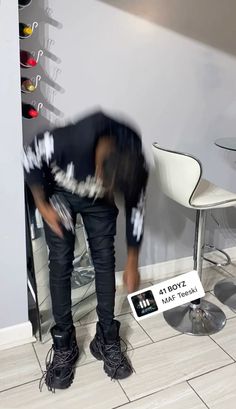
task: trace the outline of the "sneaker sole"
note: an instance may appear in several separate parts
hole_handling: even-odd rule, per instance
[[[65,380],[64,382],[57,382],[56,380],[52,386],[52,388],[59,389],[65,389],[69,388],[72,384],[74,379],[74,372],[65,384]]]
[[[109,377],[114,379],[115,380],[124,379],[130,376],[133,372],[132,370],[128,375],[122,376],[116,377],[118,376],[112,377],[113,371],[113,369],[110,369],[105,363],[101,355],[98,351],[95,351],[91,345],[90,343],[90,351],[91,353],[97,360],[102,361],[104,362],[104,366],[103,367],[104,371]]]
[[[118,380],[124,379],[130,376],[133,372],[133,371],[123,376],[116,376],[118,375],[112,376],[113,374],[113,368],[111,371],[109,367],[105,365],[105,362],[103,368],[104,370],[104,371],[107,375],[107,376],[111,378],[111,379]]]

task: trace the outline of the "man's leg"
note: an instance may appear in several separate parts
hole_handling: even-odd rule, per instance
[[[61,238],[54,233],[46,223],[44,223],[46,240],[49,250],[50,289],[52,305],[52,309],[55,322],[55,326],[51,330],[53,342],[52,350],[55,354],[48,354],[49,358],[46,363],[46,371],[43,378],[49,390],[62,389],[68,388],[72,383],[74,376],[74,367],[79,355],[79,351],[77,346],[75,330],[73,323],[71,311],[71,275],[73,268],[74,246],[75,238],[73,232],[66,230],[63,226],[63,238]],[[73,221],[75,222],[76,215],[73,213]]]
[[[84,224],[88,237],[89,245],[95,270],[95,280],[97,299],[97,313],[100,322],[104,328],[109,328],[113,321],[114,315],[115,289],[115,262],[114,241],[114,237],[116,233],[116,228],[117,208],[106,208],[94,205],[94,208],[90,208],[88,213],[83,213],[82,215]]]
[[[63,330],[69,330],[73,324],[71,309],[71,274],[73,270],[74,247],[75,237],[73,233],[63,228],[63,239],[56,235],[46,223],[44,223],[45,233],[47,243],[49,250],[50,291],[51,295],[52,307],[53,314],[56,325]]]
[[[91,353],[97,358],[104,361],[104,371],[111,377],[117,379],[121,379],[129,376],[132,372],[132,368],[127,359],[121,351],[119,333],[120,323],[114,319],[115,287],[115,264],[114,237],[116,233],[116,220],[118,211],[115,205],[99,200],[85,209],[81,212],[84,224],[88,237],[90,249],[95,271],[95,279],[97,298],[97,309],[98,319],[96,335],[90,346]]]

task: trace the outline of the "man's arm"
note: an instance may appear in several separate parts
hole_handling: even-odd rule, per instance
[[[123,277],[123,280],[129,293],[136,290],[139,285],[139,276],[138,269],[139,249],[141,244],[143,233],[145,191],[148,177],[148,170],[142,151],[142,143],[138,131],[122,120],[122,123],[106,115],[102,112],[97,112],[94,116],[94,121],[96,128],[96,133],[98,137],[101,136],[112,137],[115,143],[115,146],[121,153],[127,151],[140,156],[140,160],[143,164],[143,170],[142,174],[143,180],[136,195],[138,199],[131,202],[126,196],[125,198],[126,220],[127,255],[127,260]],[[97,174],[100,175],[99,170],[99,165],[97,168]],[[96,160],[97,164],[100,161]],[[133,190],[136,190],[135,185]]]
[[[142,241],[143,236],[144,224],[145,202],[145,196],[146,182],[140,193],[139,198],[136,204],[132,205],[126,200],[126,229],[127,251],[127,259],[124,273],[123,277],[123,281],[127,289],[128,293],[132,293],[138,289],[140,280],[140,276],[138,270],[139,253]]]
[[[139,250],[138,248],[128,247],[127,252],[127,259],[123,275],[123,282],[126,288],[128,293],[131,293],[137,290],[138,290],[140,282],[140,275],[138,270]]]

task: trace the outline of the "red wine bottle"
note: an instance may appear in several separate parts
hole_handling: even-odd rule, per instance
[[[31,26],[23,23],[19,23],[19,37],[23,39],[31,36],[33,32],[33,30]]]
[[[36,88],[31,79],[24,77],[22,77],[21,80],[21,91],[24,93],[29,93],[34,92]]]
[[[22,104],[22,116],[27,119],[33,119],[37,117],[39,113],[35,108],[34,106],[29,104],[23,103]]]
[[[37,61],[30,52],[22,50],[20,50],[20,63],[22,67],[27,68],[33,67],[37,65]]]
[[[18,0],[18,4],[19,8],[23,8],[30,5],[32,1],[33,0]]]

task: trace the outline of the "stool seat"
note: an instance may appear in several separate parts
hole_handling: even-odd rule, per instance
[[[196,209],[207,209],[220,208],[236,206],[236,194],[223,189],[204,179],[200,179],[200,180],[196,189],[190,200],[190,206]]]

